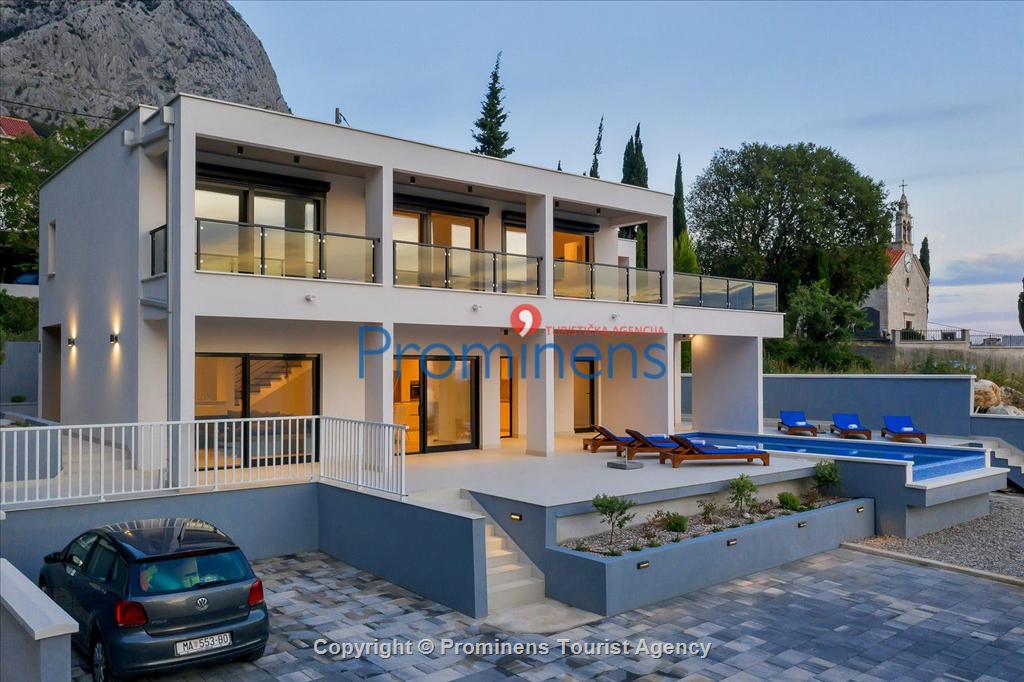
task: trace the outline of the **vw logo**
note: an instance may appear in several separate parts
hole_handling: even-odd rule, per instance
[[[198,611],[205,611],[208,607],[208,599],[205,597],[199,597],[196,601],[195,606]]]

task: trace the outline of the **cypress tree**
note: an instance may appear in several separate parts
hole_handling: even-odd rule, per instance
[[[504,87],[500,81],[500,65],[502,52],[498,52],[494,67],[490,75],[489,83],[485,97],[481,104],[481,116],[475,121],[476,131],[472,135],[477,144],[472,152],[504,159],[513,153],[516,149],[507,146],[509,135],[503,128],[508,115],[503,106],[504,99],[503,95]]]
[[[602,151],[603,129],[603,114],[598,125],[597,134],[589,176],[595,178],[599,178],[599,162],[598,158]]]
[[[1018,316],[1019,324],[1024,332],[1024,278],[1022,278],[1022,291],[1018,297]]]
[[[557,169],[558,171],[562,171],[563,170],[562,168],[560,159],[559,158],[557,165]]]
[[[919,259],[926,276],[930,278],[930,251],[928,238],[926,235],[921,244],[920,254]]]
[[[687,232],[684,198],[684,191],[682,175],[681,159],[681,155],[677,155],[677,164],[675,174],[675,179],[673,201],[673,233],[674,239],[678,240],[681,233]]]
[[[648,184],[648,169],[643,153],[643,145],[640,135],[640,124],[638,123],[634,135],[628,140],[623,159],[623,176],[622,183],[646,188]],[[636,239],[637,243],[636,249],[637,267],[646,267],[646,260],[647,225],[633,225],[622,229],[621,234],[627,237]]]

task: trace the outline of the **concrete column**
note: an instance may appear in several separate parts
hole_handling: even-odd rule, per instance
[[[672,231],[667,217],[660,216],[647,219],[647,268],[664,272],[662,279],[662,302],[671,303],[673,294],[672,287],[672,272],[673,268],[672,253]]]
[[[760,337],[741,337],[696,335],[691,339],[693,420],[695,429],[708,431],[721,430],[761,433],[763,429],[763,394],[762,341]]]
[[[527,454],[546,456],[554,453],[554,443],[555,421],[554,416],[555,384],[557,367],[555,350],[550,348],[537,357],[536,349],[543,344],[554,344],[554,332],[547,328],[543,328],[527,336],[527,346],[526,377],[523,383],[526,393],[526,420]]]
[[[552,276],[553,260],[553,199],[549,194],[540,196],[528,196],[526,202],[527,248],[529,256],[542,256],[541,267],[540,290],[542,295],[549,298],[553,296]]]
[[[599,263],[612,264],[618,264],[618,228],[603,224],[601,228],[594,236],[594,261]]]
[[[362,380],[364,388],[365,420],[389,423],[394,422],[394,354],[395,332],[393,322],[374,323],[373,327],[380,328],[382,333],[368,328],[364,338],[365,348],[369,350],[381,348],[386,342],[382,334],[386,334],[392,344],[385,352],[378,354],[365,354],[363,361],[363,375]]]
[[[169,383],[168,420],[193,420],[195,392],[194,385],[195,333],[194,301],[202,294],[195,272],[194,254],[196,253],[195,200],[196,137],[189,118],[182,112],[184,99],[176,102],[173,139],[169,148],[170,160],[170,213],[168,221],[169,248],[168,277],[171,313],[169,327],[168,379]]]
[[[673,397],[673,410],[672,415],[673,421],[673,425],[678,424],[681,420],[681,408],[682,404],[681,385],[682,351],[683,339],[674,336],[672,340],[672,348],[671,352],[674,364],[672,373]],[[674,426],[673,431],[677,430]]]
[[[676,366],[671,333],[654,335],[614,336],[602,341],[604,360],[601,367],[601,413],[603,425],[619,433],[630,427],[645,433],[666,434],[675,431],[673,379]],[[648,361],[647,356],[661,360],[663,366]],[[631,358],[634,354],[637,359],[635,374]]]
[[[379,239],[374,258],[376,281],[390,287],[394,283],[393,260],[393,237],[392,230],[393,208],[393,168],[385,166],[368,170],[366,175],[365,204],[365,214],[366,236]]]

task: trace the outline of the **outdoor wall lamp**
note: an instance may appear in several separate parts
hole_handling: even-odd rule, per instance
[[[645,569],[650,567],[650,561],[642,561],[637,563],[636,568],[639,570]]]
[[[316,302],[317,298],[315,294],[306,294],[304,298],[305,298],[305,301],[312,303]]]
[[[864,513],[865,509],[865,507],[863,506],[858,506],[856,509],[857,514]]]
[[[523,514],[514,512],[509,514],[510,520],[518,522],[522,521],[522,515]]]
[[[239,144],[236,148],[236,153],[241,156],[244,152],[244,147],[240,145]]]
[[[294,155],[293,158],[293,163],[295,164],[299,164],[301,159],[299,155]]]
[[[76,338],[72,336],[67,338],[67,346],[70,348],[75,347],[76,343]]]
[[[472,184],[467,186],[467,191],[470,193],[472,193],[474,189]]]
[[[727,540],[726,544],[729,548],[738,544],[738,539],[734,538],[732,539]]]
[[[798,522],[798,528],[804,528],[807,526],[807,522],[805,521],[800,521],[802,522]]]
[[[611,316],[611,318],[613,321],[618,319],[619,316],[618,313],[612,313]]]
[[[477,312],[482,309],[482,305],[478,304],[473,304],[471,308],[473,312]]]
[[[110,344],[115,345],[119,343],[119,334],[117,333],[111,333],[109,336],[109,340]]]
[[[410,176],[410,184],[416,184],[416,176],[412,175],[414,176]]]
[[[596,215],[601,215],[601,209],[599,206],[596,210]]]

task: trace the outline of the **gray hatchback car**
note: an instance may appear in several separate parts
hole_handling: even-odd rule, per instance
[[[208,523],[197,519],[170,518],[134,521],[109,525],[85,532],[60,551],[46,556],[38,585],[80,623],[75,642],[88,653],[95,680],[102,681],[233,659],[256,660],[263,654],[269,634],[269,620],[261,581],[256,577],[242,552],[225,533]]]

